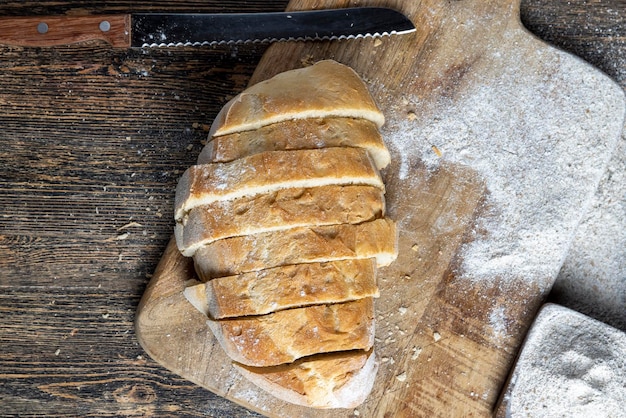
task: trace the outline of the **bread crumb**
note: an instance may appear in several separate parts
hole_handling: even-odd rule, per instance
[[[435,331],[433,334],[433,338],[435,342],[437,342],[441,339],[441,335],[437,332]]]
[[[128,238],[129,234],[128,232],[121,234],[116,236],[107,238],[104,242],[108,242],[124,240]]]
[[[406,372],[404,372],[396,376],[396,379],[401,382],[407,381],[406,380],[407,377]]]
[[[360,412],[358,410],[354,410],[353,412],[354,416],[360,416]]]
[[[407,111],[407,120],[412,121],[416,120],[417,119],[417,115],[413,111],[409,111],[408,113]]]
[[[422,351],[422,348],[418,347],[413,347],[412,351],[413,351],[412,355],[411,356],[411,360],[413,361],[417,360]]]
[[[382,41],[380,38],[376,38],[374,41],[374,47],[378,47],[378,46],[382,45],[383,42]]]
[[[60,354],[61,350],[59,349],[57,349],[54,354],[56,356],[58,356]]]
[[[434,145],[431,145],[431,148],[433,151],[437,156],[438,157],[442,157],[443,153],[442,152],[439,148]]]
[[[414,244],[411,248],[412,251],[417,252],[419,250],[419,246],[416,244]]]
[[[300,59],[300,63],[304,66],[309,66],[313,65],[315,61],[313,55],[309,54]]]
[[[130,222],[116,229],[119,231],[133,227],[140,227],[144,226],[142,225],[137,222],[136,222],[132,221],[134,222]]]

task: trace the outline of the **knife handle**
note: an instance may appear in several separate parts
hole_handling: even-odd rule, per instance
[[[65,45],[84,41],[97,40],[105,41],[115,47],[130,47],[130,15],[117,14],[119,15],[78,16],[0,17],[0,44],[5,45],[36,47],[45,47],[59,45]]]

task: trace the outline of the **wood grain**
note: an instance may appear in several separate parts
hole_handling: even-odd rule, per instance
[[[398,261],[381,272],[381,297],[377,302],[377,350],[383,360],[372,394],[358,410],[363,416],[433,416],[488,415],[493,411],[517,349],[560,266],[558,255],[546,266],[517,269],[511,263],[506,270],[493,270],[487,279],[470,277],[462,271],[463,255],[455,252],[463,240],[479,239],[473,216],[485,193],[481,178],[470,166],[440,164],[434,172],[420,165],[423,156],[411,149],[395,149],[396,135],[413,135],[407,146],[416,149],[427,139],[415,134],[416,127],[395,131],[407,117],[408,109],[402,107],[402,96],[418,103],[412,114],[422,124],[429,124],[466,97],[480,94],[484,86],[503,85],[501,101],[520,92],[507,90],[513,80],[501,77],[507,73],[540,96],[547,87],[545,79],[556,80],[555,90],[578,83],[577,78],[568,76],[572,71],[593,79],[598,72],[534,39],[519,25],[518,2],[508,1],[448,3],[437,0],[420,4],[409,2],[366,2],[362,4],[389,6],[402,9],[420,29],[416,34],[377,41],[365,39],[352,42],[273,44],[263,57],[252,78],[252,84],[284,71],[329,57],[352,67],[366,80],[379,106],[384,110],[390,127],[382,129],[392,147],[392,165],[385,171],[389,216],[398,220],[401,230]],[[351,411],[313,411],[278,402],[247,383],[230,370],[230,363],[209,334],[202,343],[186,335],[200,336],[204,321],[182,314],[180,290],[171,294],[152,293],[142,302],[137,331],[140,341],[157,361],[215,392],[272,417],[307,416],[348,416]],[[519,138],[494,133],[490,156],[543,136],[544,125],[534,125],[516,115],[537,112],[548,116],[553,110],[542,105],[525,107],[525,95],[500,115],[503,124],[519,125]],[[347,6],[345,1],[291,1],[289,10]],[[565,213],[551,217],[552,225],[566,234],[576,228],[576,221]],[[599,99],[592,94],[579,99],[570,96],[561,104],[584,114],[586,103]],[[157,283],[171,281],[185,282],[184,274],[175,271],[153,278]],[[527,223],[539,221],[526,213],[515,212],[519,236]],[[522,188],[507,197],[519,207],[526,205],[518,195],[535,191]],[[462,119],[469,131],[482,129],[480,114],[471,120]],[[174,341],[186,341],[165,346],[162,335],[183,328]],[[508,169],[494,174],[505,182],[518,182]],[[609,79],[600,79],[596,88],[615,89]],[[561,141],[570,142],[572,137],[550,129]],[[545,170],[545,177],[553,176],[551,168],[535,166],[533,170]],[[531,187],[549,192],[550,185],[536,183]],[[598,183],[587,182],[587,196]],[[470,152],[479,167],[485,161]],[[608,135],[615,141],[620,132],[612,130]],[[458,119],[474,109],[460,109]],[[517,68],[520,56],[524,56],[525,66]],[[619,118],[623,109],[616,107],[614,117]],[[545,250],[557,254],[564,247]],[[169,314],[172,320],[155,321]],[[498,204],[486,197],[486,205]],[[589,152],[584,158],[597,158]],[[490,209],[501,212],[501,205]],[[205,361],[213,367],[202,367]]]
[[[137,343],[133,325],[136,307],[173,231],[173,200],[176,181],[184,168],[197,158],[210,122],[225,101],[245,86],[263,51],[264,46],[135,50],[112,49],[103,42],[92,41],[81,44],[48,48],[1,47],[0,67],[0,160],[0,296],[0,400],[4,416],[138,416],[163,416],[172,415],[234,417],[255,415],[175,375],[155,363]],[[266,2],[118,2],[107,7],[83,1],[6,3],[0,4],[1,15],[22,15],[70,13],[122,13],[132,11],[167,10],[187,11],[200,10],[280,11],[286,3]]]
[[[152,360],[137,343],[133,328],[135,310],[172,234],[173,189],[181,171],[194,161],[206,136],[205,129],[224,102],[246,86],[265,47],[252,47],[134,51],[110,49],[106,44],[96,41],[70,47],[40,48],[0,47],[0,143],[0,252],[0,400],[4,416],[119,416],[123,415],[244,417],[259,416],[175,375]],[[584,58],[616,77],[623,73],[617,65],[626,57],[624,15],[620,0],[555,2],[526,0],[521,3],[522,22],[539,36]],[[102,2],[45,0],[20,2],[0,1],[0,15],[41,15],[65,13],[127,13],[133,11],[281,11],[288,1],[134,1]],[[464,309],[457,309],[446,321],[457,327],[467,322]],[[461,383],[474,381],[469,367],[463,371]],[[481,339],[475,324],[468,335],[477,340]],[[433,396],[446,389],[440,386],[428,391]],[[489,289],[471,290],[490,298]],[[481,360],[491,361],[487,351]],[[468,384],[468,398],[474,388]]]

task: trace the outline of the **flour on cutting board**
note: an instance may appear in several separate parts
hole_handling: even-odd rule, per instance
[[[581,61],[549,47],[534,60],[539,69],[532,75],[516,73],[516,69],[528,58],[523,51],[497,52],[483,58],[483,66],[504,69],[500,74],[485,76],[486,83],[475,75],[458,94],[443,95],[439,102],[422,109],[419,97],[406,96],[398,116],[388,118],[383,133],[393,158],[399,162],[398,175],[401,182],[412,182],[410,167],[418,160],[434,171],[442,161],[462,164],[475,170],[485,181],[488,192],[484,208],[469,241],[462,249],[458,278],[476,281],[498,280],[503,283],[521,279],[547,293],[558,272],[585,208],[588,204],[617,142],[624,117],[614,118],[624,109],[623,94],[617,86],[607,82],[606,77]]]

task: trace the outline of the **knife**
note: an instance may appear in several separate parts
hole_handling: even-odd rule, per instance
[[[0,17],[0,44],[9,45],[42,47],[69,44],[92,40],[106,41],[114,47],[126,47],[191,46],[301,40],[334,40],[410,33],[416,30],[412,22],[400,12],[388,8],[370,7],[357,7],[352,8],[289,12],[190,14],[145,13],[110,15],[23,17]]]

